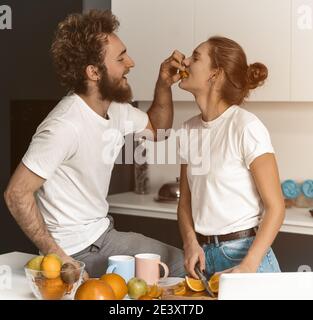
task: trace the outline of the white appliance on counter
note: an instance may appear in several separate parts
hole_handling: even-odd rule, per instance
[[[222,274],[220,278],[218,299],[221,300],[313,300],[313,272],[286,272],[284,273],[269,273],[229,274]]]

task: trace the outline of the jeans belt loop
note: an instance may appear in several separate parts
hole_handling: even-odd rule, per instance
[[[214,235],[214,241],[216,246],[219,246],[219,242],[218,237],[217,235]]]

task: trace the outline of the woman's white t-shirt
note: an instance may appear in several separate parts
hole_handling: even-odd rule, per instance
[[[269,133],[260,120],[253,114],[237,106],[233,105],[217,118],[212,121],[206,122],[202,120],[201,114],[194,117],[184,123],[180,133],[180,155],[183,162],[187,164],[187,175],[192,201],[191,205],[195,231],[204,235],[221,235],[251,228],[257,226],[263,211],[263,205],[250,171],[250,165],[257,156],[267,153],[274,153]]]

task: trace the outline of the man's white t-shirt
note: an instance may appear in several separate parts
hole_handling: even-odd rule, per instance
[[[191,205],[195,231],[204,235],[221,235],[251,228],[257,226],[263,211],[263,205],[250,171],[250,165],[256,157],[266,153],[274,153],[269,133],[260,120],[253,114],[237,106],[233,105],[217,118],[212,121],[206,122],[202,120],[201,114],[194,117],[184,123],[180,135],[180,155],[183,162],[187,164],[187,177],[192,199]]]
[[[33,172],[46,180],[36,194],[37,203],[49,231],[60,247],[69,255],[79,252],[97,240],[108,227],[109,223],[107,216],[108,210],[107,195],[114,162],[118,155],[124,143],[124,135],[134,132],[140,132],[146,128],[148,121],[147,114],[129,105],[112,102],[108,110],[109,119],[105,119],[95,112],[76,94],[71,94],[63,98],[40,125],[32,139],[30,146],[22,160],[23,164]]]

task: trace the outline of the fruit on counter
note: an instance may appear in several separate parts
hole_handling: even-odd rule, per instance
[[[145,295],[141,296],[136,300],[153,300],[153,298],[147,294]]]
[[[130,279],[127,284],[128,289],[128,293],[129,297],[133,299],[137,299],[141,296],[146,295],[148,292],[148,286],[146,282],[142,279],[134,277],[135,278]]]
[[[64,263],[61,268],[61,277],[63,281],[67,284],[71,285],[79,280],[80,275],[80,271],[74,264],[70,263]]]
[[[61,299],[68,290],[68,286],[64,283],[60,277],[58,277],[53,279],[40,278],[36,278],[35,282],[41,294],[43,299],[48,300],[57,300]]]
[[[114,293],[111,287],[104,281],[96,279],[90,279],[86,281],[85,281],[76,291],[74,299],[77,300],[116,300],[115,294]]]
[[[124,278],[117,274],[113,273],[107,273],[109,274],[105,274],[99,279],[107,283],[112,289],[114,293],[117,300],[121,300],[126,296],[128,292],[128,288],[125,280],[124,279]]]
[[[187,290],[186,283],[184,280],[183,282],[181,282],[174,287],[173,290],[174,295],[178,295],[178,296],[182,295],[181,296],[186,294]]]
[[[27,262],[26,267],[26,268],[31,269],[36,271],[40,271],[41,269],[41,264],[44,257],[45,256],[37,256],[33,258]]]
[[[154,299],[158,299],[162,296],[163,292],[163,289],[157,285],[155,284],[153,285],[148,287],[148,293],[147,295]]]
[[[211,291],[216,294],[217,292],[218,294],[219,288],[219,282],[220,276],[219,274],[215,274],[209,279],[208,284],[208,285]]]
[[[41,265],[41,272],[42,270],[44,276],[49,279],[54,279],[59,277],[61,272],[62,264],[61,259],[57,256],[53,254],[48,254],[50,255],[46,255],[42,260]]]
[[[59,259],[60,264],[63,265],[63,261],[62,260],[57,254],[53,253],[50,253],[45,256],[46,257],[51,256],[57,259],[58,261]]]
[[[202,284],[201,280],[196,279],[186,276],[185,279],[187,285],[190,290],[197,292],[204,291],[205,289],[204,285]]]

